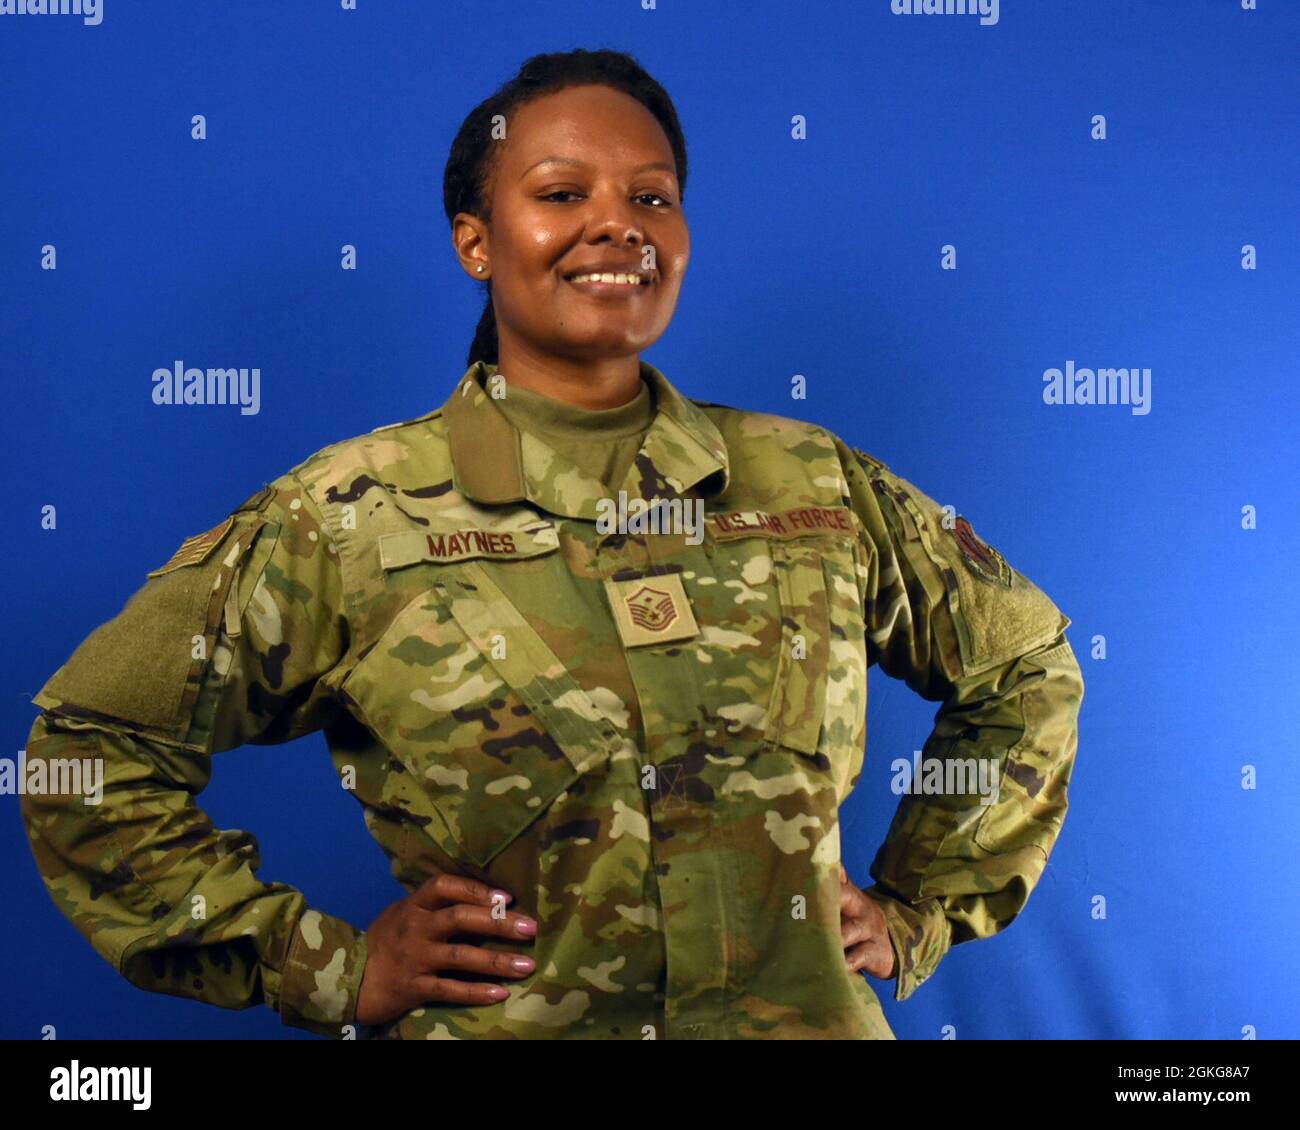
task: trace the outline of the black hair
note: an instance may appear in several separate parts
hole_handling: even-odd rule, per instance
[[[629,54],[610,50],[577,50],[533,55],[522,64],[518,73],[467,114],[452,144],[444,173],[444,207],[449,223],[462,211],[491,222],[488,184],[494,164],[495,143],[491,132],[497,115],[508,121],[516,110],[542,95],[577,85],[595,84],[610,86],[636,99],[655,116],[667,136],[675,159],[679,189],[684,199],[687,174],[687,159],[684,135],[673,102],[661,85]],[[498,337],[489,281],[485,280],[486,302],[469,351],[467,365],[480,361],[498,362]]]

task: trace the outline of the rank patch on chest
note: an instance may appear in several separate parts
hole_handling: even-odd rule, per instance
[[[624,646],[630,648],[684,640],[698,635],[699,630],[679,574],[672,573],[627,580],[606,580],[605,585],[614,619]]]
[[[186,539],[168,561],[161,567],[147,574],[151,577],[157,577],[179,568],[202,563],[223,538],[235,522],[232,515],[215,527],[205,532]]]

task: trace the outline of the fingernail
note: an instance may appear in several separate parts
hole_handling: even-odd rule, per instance
[[[530,919],[520,919],[516,925],[516,931],[521,934],[528,935],[535,935],[537,928],[536,923]]]
[[[505,891],[497,889],[493,889],[491,892],[491,898],[494,900],[498,900],[507,902],[510,901],[511,897],[509,893]]]
[[[506,999],[509,995],[508,989],[501,987],[494,987],[488,990],[488,995],[494,1000],[501,1000]]]
[[[511,964],[514,969],[523,972],[529,972],[534,968],[535,963],[532,959],[525,957],[517,957],[512,959]]]

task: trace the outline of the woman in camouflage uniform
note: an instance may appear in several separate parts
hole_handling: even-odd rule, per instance
[[[667,93],[625,54],[582,51],[536,57],[464,121],[445,171],[445,205],[461,267],[490,289],[465,372],[442,409],[323,449],[267,486],[156,570],[118,617],[92,635],[42,690],[27,759],[98,757],[107,765],[103,803],[91,809],[66,796],[26,795],[23,809],[40,869],[58,905],[122,974],[141,987],[236,1008],[266,1002],[288,1023],[323,1033],[405,1038],[892,1037],[863,969],[908,997],[953,944],[997,933],[1023,908],[1064,820],[1082,685],[1061,612],[970,528],[879,462],[817,425],[688,399],[639,356],[668,328],[689,258],[684,136]],[[407,895],[364,930],[313,908],[296,888],[259,881],[254,837],[215,829],[193,799],[208,781],[211,755],[247,743],[280,743],[318,729]],[[905,795],[863,893],[842,870],[838,812],[862,771],[868,665],[876,663],[940,706],[925,763],[981,771]]]

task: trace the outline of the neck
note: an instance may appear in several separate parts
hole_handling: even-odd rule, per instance
[[[508,384],[534,391],[542,395],[588,409],[608,409],[629,403],[641,390],[639,355],[591,360],[577,360],[537,355],[525,349],[512,349],[501,343],[497,368]]]

